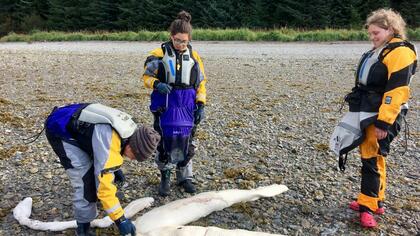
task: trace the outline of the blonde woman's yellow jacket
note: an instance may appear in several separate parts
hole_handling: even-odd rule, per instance
[[[360,106],[360,111],[365,112],[378,112],[375,124],[376,127],[386,130],[394,123],[401,110],[408,108],[407,103],[410,96],[410,90],[409,86],[417,64],[417,54],[414,45],[397,37],[395,37],[387,43],[384,47],[368,51],[363,55],[356,72],[356,88],[364,92]]]

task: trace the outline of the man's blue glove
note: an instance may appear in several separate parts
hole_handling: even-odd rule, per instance
[[[121,236],[135,236],[136,234],[136,228],[132,222],[130,221],[132,220],[126,219],[123,215],[121,218],[115,221],[115,222],[118,227]]]
[[[157,89],[159,93],[163,94],[167,94],[171,92],[172,88],[170,85],[165,83],[159,82],[156,86],[155,88]]]
[[[197,103],[197,107],[195,111],[194,112],[194,124],[198,124],[205,118],[204,105],[203,103]]]

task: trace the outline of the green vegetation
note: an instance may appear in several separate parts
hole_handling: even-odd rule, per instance
[[[359,41],[368,40],[365,30],[355,30],[333,29],[316,30],[306,31],[283,28],[282,29],[262,31],[263,30],[252,30],[244,28],[240,29],[195,29],[193,32],[193,40],[204,41],[278,41],[282,42],[301,41]],[[34,31],[28,34],[22,34],[10,33],[0,39],[3,42],[22,42],[45,41],[166,41],[169,37],[169,33],[165,31],[150,32],[145,30],[136,32],[129,31],[125,32],[75,32],[71,33],[54,31],[48,32]],[[408,36],[411,41],[420,41],[420,28],[408,30]]]
[[[11,42],[15,41],[20,42],[45,41],[160,41],[168,39],[169,35],[167,32],[152,32],[148,31],[130,32],[66,32],[62,32],[56,31],[46,32],[34,31],[28,34],[22,34],[10,33],[6,36],[0,38],[0,41],[7,42]]]
[[[407,38],[408,36],[409,40],[416,41],[420,41],[420,28],[415,28],[417,29],[408,29],[407,34]]]
[[[163,1],[147,0],[5,0],[0,0],[0,37],[12,32],[19,33],[28,33],[34,30],[47,31],[80,32],[95,32],[99,31],[112,32],[138,31],[145,30],[154,32],[167,30],[179,11],[185,10],[192,14],[192,24],[194,28],[214,29],[242,29],[220,33],[218,31],[200,32],[206,36],[198,34],[197,38],[211,38],[215,40],[219,37],[234,40],[240,39],[251,40],[278,40],[287,41],[294,40],[289,33],[275,31],[268,34],[252,33],[241,28],[260,30],[288,28],[310,30],[331,28],[336,29],[360,29],[369,13],[380,8],[391,8],[400,12],[409,27],[414,28],[420,27],[420,1],[412,0],[280,0],[249,0],[245,1],[227,0],[169,0]],[[345,38],[349,36],[341,32],[337,34],[333,31],[327,36],[316,33],[310,33],[300,36],[299,40],[309,40],[321,38]],[[121,36],[129,40],[140,40],[135,37],[155,38],[162,36],[145,32],[133,34]],[[119,34],[102,33],[103,37],[120,38]],[[76,38],[81,37],[75,33],[71,35]],[[357,38],[361,36],[353,35]]]

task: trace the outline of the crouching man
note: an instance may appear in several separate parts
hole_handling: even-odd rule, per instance
[[[55,108],[45,121],[46,135],[49,142],[69,177],[74,190],[73,203],[75,218],[77,222],[76,235],[89,235],[90,222],[97,217],[97,210],[96,203],[98,198],[106,212],[118,227],[121,235],[135,235],[136,228],[131,221],[125,218],[123,209],[116,195],[117,188],[114,182],[115,178],[114,174],[123,165],[123,155],[132,160],[143,161],[152,156],[160,140],[160,136],[154,129],[142,126],[138,127],[127,113],[99,104],[72,104],[66,106]]]

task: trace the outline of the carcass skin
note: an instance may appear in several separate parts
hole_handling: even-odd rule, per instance
[[[282,236],[279,234],[272,234],[260,232],[250,231],[237,229],[233,230],[222,229],[217,227],[212,227],[190,226],[180,226],[176,227],[172,226],[167,227],[159,228],[147,233],[141,236]],[[140,235],[142,234],[137,234]]]
[[[214,227],[182,226],[206,216],[215,211],[219,211],[236,203],[250,201],[254,201],[262,197],[273,197],[288,190],[287,186],[274,184],[269,186],[248,190],[233,189],[227,190],[206,192],[198,194],[194,196],[174,201],[154,209],[137,218],[135,222],[137,230],[137,236],[232,236],[279,235],[260,232],[256,232],[243,230],[230,230]],[[30,219],[32,204],[32,199],[28,196],[16,206],[13,211],[14,218],[21,224],[35,230],[54,231],[62,231],[68,229],[77,227],[76,221],[62,221],[46,222]],[[140,211],[151,206],[153,202],[153,198],[142,198],[134,201],[124,208],[126,218],[131,218]],[[114,223],[108,216],[101,219],[96,219],[91,222],[91,226],[103,228],[108,227]]]
[[[32,198],[28,197],[23,200],[14,208],[13,213],[14,217],[20,224],[36,230],[51,231],[61,231],[72,228],[76,228],[77,226],[76,220],[68,221],[63,221],[45,222],[34,220],[29,218],[31,214],[32,208]],[[132,202],[124,208],[126,217],[131,218],[137,213],[145,208],[150,207],[155,199],[149,197],[145,198],[138,199]],[[96,219],[91,222],[91,227],[96,227],[105,228],[111,226],[114,222],[107,216],[101,219]]]
[[[284,185],[278,185],[277,184],[250,190],[241,190],[237,189],[225,190],[214,192],[204,192],[189,198],[182,199],[171,202],[160,207],[153,209],[137,219],[135,223],[137,229],[138,235],[148,235],[148,233],[160,228],[168,226],[182,226],[206,216],[212,212],[221,210],[236,203],[256,200],[262,197],[273,197],[286,191],[289,189]],[[194,235],[186,233],[181,235]],[[182,231],[188,231],[188,228]],[[199,236],[202,234],[194,234]]]

